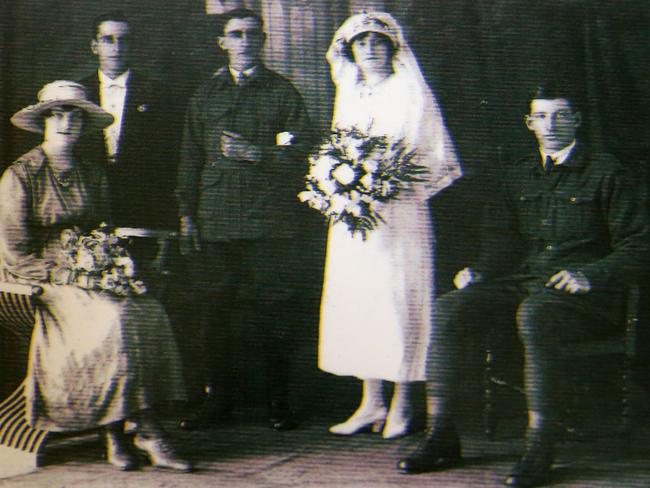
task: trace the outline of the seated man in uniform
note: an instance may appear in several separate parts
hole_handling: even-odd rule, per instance
[[[460,441],[452,420],[454,394],[462,367],[463,340],[487,326],[515,324],[525,352],[524,384],[529,416],[524,453],[505,480],[507,486],[536,486],[546,481],[553,463],[560,387],[563,365],[561,347],[614,333],[621,319],[627,283],[636,281],[647,265],[648,245],[647,210],[643,185],[633,179],[631,171],[608,154],[594,152],[575,138],[582,118],[576,104],[577,98],[565,87],[551,84],[537,87],[529,101],[530,112],[525,118],[526,126],[537,138],[538,150],[503,170],[496,199],[488,203],[480,259],[476,266],[463,269],[456,275],[455,284],[458,289],[440,297],[435,306],[436,319],[431,341],[428,381],[429,434],[413,453],[398,462],[398,470],[406,474],[444,469],[460,460]]]

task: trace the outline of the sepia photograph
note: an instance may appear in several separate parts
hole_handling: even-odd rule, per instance
[[[2,0],[0,18],[0,488],[229,487],[506,487],[641,488],[650,486],[650,270],[649,144],[650,8],[641,0]]]

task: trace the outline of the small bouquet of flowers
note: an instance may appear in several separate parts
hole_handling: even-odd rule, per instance
[[[86,234],[82,233],[78,227],[63,230],[60,237],[61,250],[59,263],[54,275],[54,282],[74,285],[89,290],[110,292],[118,296],[139,295],[146,292],[146,287],[142,281],[135,279],[135,265],[126,248],[123,244],[124,239],[112,232],[106,224],[102,223],[99,227]]]
[[[392,140],[385,136],[370,136],[356,128],[336,128],[325,142],[309,157],[310,171],[306,178],[306,190],[299,193],[298,198],[335,223],[344,222],[352,234],[359,232],[364,240],[369,232],[382,222],[381,209],[388,202],[395,199],[412,183],[420,181],[425,168],[413,162],[415,151],[409,149],[403,140]]]

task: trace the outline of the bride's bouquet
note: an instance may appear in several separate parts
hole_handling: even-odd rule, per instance
[[[298,198],[335,223],[344,222],[352,234],[359,232],[364,240],[369,232],[383,221],[381,214],[382,207],[388,202],[399,198],[399,194],[411,184],[420,181],[425,168],[413,162],[415,151],[409,149],[403,140],[393,140],[384,136],[370,136],[356,128],[336,128],[329,137],[309,158],[310,170],[306,178],[306,190],[299,193]]]
[[[118,296],[139,295],[146,292],[146,287],[143,282],[135,278],[135,265],[124,244],[124,239],[112,232],[106,224],[102,223],[100,227],[85,234],[76,227],[63,230],[60,237],[60,259],[54,275],[54,282],[59,283],[74,285],[84,289],[109,292]]]

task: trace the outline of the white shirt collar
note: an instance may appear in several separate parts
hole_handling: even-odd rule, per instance
[[[240,74],[242,74],[247,78],[251,77],[255,72],[257,69],[257,65],[248,69],[241,71],[235,69],[231,66],[228,67],[231,74],[234,80],[240,79],[239,78]]]
[[[567,160],[576,144],[575,138],[572,143],[560,150],[553,153],[545,153],[540,147],[540,152],[542,161],[546,161],[546,157],[550,156],[553,161],[554,165],[558,165],[562,164]]]
[[[98,74],[100,86],[118,86],[122,88],[126,88],[126,85],[130,74],[130,70],[127,70],[116,78],[112,79],[105,74],[100,70],[98,70]]]

